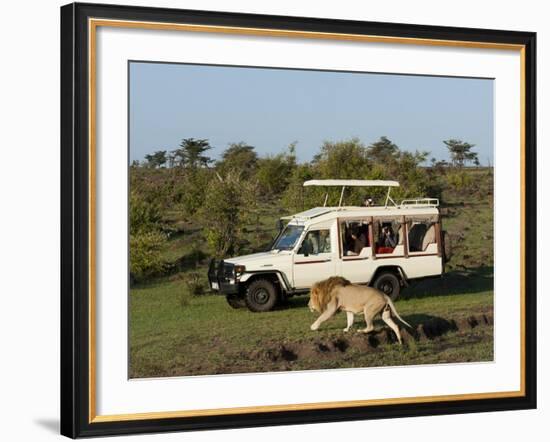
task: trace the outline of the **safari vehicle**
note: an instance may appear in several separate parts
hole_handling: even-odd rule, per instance
[[[442,229],[438,198],[407,199],[398,204],[390,196],[391,189],[400,185],[396,181],[366,180],[309,180],[303,186],[337,186],[342,188],[338,207],[327,207],[328,191],[323,205],[282,219],[287,222],[268,251],[219,261],[211,260],[208,276],[211,289],[225,295],[229,305],[235,308],[247,306],[251,311],[260,312],[268,311],[290,296],[306,293],[314,283],[334,275],[340,275],[355,283],[373,286],[381,290],[393,299],[398,297],[402,287],[408,285],[411,280],[441,275],[450,252],[445,243],[446,236]],[[366,187],[383,186],[388,188],[384,206],[342,206],[345,188],[355,186]]]

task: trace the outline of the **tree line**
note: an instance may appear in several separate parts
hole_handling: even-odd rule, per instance
[[[322,204],[326,189],[316,188],[303,189],[303,182],[310,179],[388,179],[400,181],[401,186],[391,193],[394,199],[425,196],[441,197],[440,170],[446,169],[460,170],[469,163],[479,165],[473,144],[454,139],[444,141],[450,153],[450,162],[431,160],[432,167],[425,167],[430,153],[423,151],[404,151],[385,136],[368,145],[355,138],[336,142],[326,140],[310,162],[297,162],[296,143],[292,143],[282,153],[259,156],[254,147],[244,142],[230,144],[217,161],[208,155],[212,147],[207,139],[185,138],[174,150],[159,150],[146,156],[143,162],[133,161],[130,170],[130,252],[131,272],[139,280],[163,272],[165,265],[159,257],[171,232],[165,217],[171,212],[176,212],[189,221],[199,224],[210,255],[220,257],[239,253],[242,239],[250,236],[246,231],[246,226],[258,224],[258,212],[261,207],[272,207],[282,216]],[[350,188],[346,191],[345,202],[349,205],[359,205],[364,197],[365,189]],[[369,196],[383,202],[385,189],[369,189]],[[329,189],[329,205],[338,203],[339,189]],[[455,174],[456,185],[464,185],[464,176]]]
[[[157,168],[166,167],[170,168],[177,167],[207,167],[215,161],[204,153],[213,148],[207,139],[200,139],[188,138],[182,140],[178,148],[171,151],[165,150],[159,150],[145,156],[143,161],[134,160],[131,166]],[[478,154],[470,150],[476,145],[457,139],[443,140],[449,152],[450,162],[443,160],[439,161],[432,157],[430,161],[432,166],[451,166],[461,168],[471,163],[476,167],[480,166]],[[223,152],[221,160],[217,162],[219,166],[229,161],[235,163],[239,161],[245,163],[250,160],[254,166],[258,158],[253,147],[241,141],[240,143],[231,143],[228,148]],[[385,160],[394,156],[399,152],[399,148],[386,137],[382,136],[379,140],[367,146],[368,156],[375,161]]]

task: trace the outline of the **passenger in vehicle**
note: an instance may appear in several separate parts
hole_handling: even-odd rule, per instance
[[[395,235],[391,226],[392,225],[385,225],[382,229],[382,237],[381,246],[384,247],[391,248],[395,248],[397,242],[396,239]]]
[[[374,202],[372,198],[368,195],[366,196],[365,196],[363,204],[365,207],[369,207],[374,206]]]
[[[361,233],[364,235],[365,239],[365,245],[366,247],[370,247],[369,230],[369,225],[367,224],[363,224],[361,227]]]
[[[344,255],[348,255],[350,250],[353,248],[353,240],[351,237],[351,233],[350,229],[343,226],[344,227],[344,231],[342,239],[342,243],[344,254]]]
[[[353,248],[351,251],[353,255],[359,255],[364,247],[366,247],[367,242],[367,238],[365,234],[360,231],[359,228],[355,228],[352,232],[351,235],[352,240],[353,238]]]
[[[354,255],[355,241],[353,237],[354,232],[356,232],[358,228],[358,224],[355,222],[353,222],[345,225],[344,236],[344,247],[345,255]]]
[[[298,252],[300,254],[307,256],[312,254],[315,255],[319,253],[319,232],[315,231],[312,231],[307,233],[306,237],[303,242]]]
[[[313,245],[311,240],[308,236],[306,238],[303,242],[298,252],[298,254],[304,255],[307,256],[313,253]]]
[[[330,236],[330,231],[328,230],[321,230],[319,234],[319,253],[330,253],[331,251]]]
[[[379,240],[377,241],[376,254],[388,254],[393,253],[395,247],[397,243],[397,239],[390,224],[383,224],[381,230]]]

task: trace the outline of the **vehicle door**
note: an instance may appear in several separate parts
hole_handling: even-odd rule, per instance
[[[334,255],[337,249],[337,236],[335,227],[324,226],[326,227],[312,227],[303,235],[301,243],[297,248],[293,258],[293,267],[294,287],[298,289],[311,287],[316,282],[325,279],[331,276],[335,275],[335,262]]]

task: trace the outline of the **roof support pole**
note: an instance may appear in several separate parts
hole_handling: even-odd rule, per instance
[[[369,244],[371,248],[371,255],[373,260],[377,259],[376,258],[376,246],[374,238],[374,217],[370,216],[369,219],[368,233],[369,237]]]
[[[389,202],[391,201],[393,205],[397,207],[397,205],[393,199],[392,199],[390,195],[391,187],[388,187],[388,190],[386,199],[385,204],[385,208],[387,208]]]
[[[401,220],[401,224],[402,228],[401,229],[401,233],[403,236],[403,240],[404,254],[405,258],[409,258],[408,233],[408,224],[407,224],[405,216],[402,216]]]
[[[388,186],[387,196],[386,199],[385,204],[385,208],[387,208],[389,200],[390,200],[390,195],[391,187]]]
[[[339,207],[343,206],[342,205],[343,198],[345,189],[345,186],[343,186],[342,189],[339,202]]]

